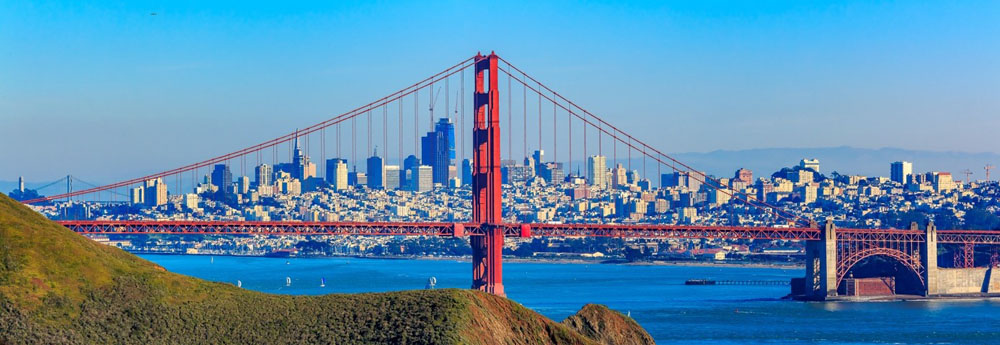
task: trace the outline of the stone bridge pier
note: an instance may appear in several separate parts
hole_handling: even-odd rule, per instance
[[[820,239],[807,241],[805,248],[805,265],[804,294],[807,299],[822,300],[837,296],[839,285],[853,265],[870,256],[883,255],[899,261],[914,271],[923,285],[923,294],[927,296],[940,294],[937,259],[937,231],[933,221],[927,225],[924,235],[919,243],[901,243],[884,238],[860,240],[856,237],[846,236],[838,236],[838,231],[833,222],[828,220],[820,227],[815,221],[810,226],[820,228]],[[919,230],[917,223],[912,223],[910,230]]]

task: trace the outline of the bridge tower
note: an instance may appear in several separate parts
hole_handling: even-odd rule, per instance
[[[821,300],[837,295],[837,241],[836,228],[832,220],[827,220],[824,226],[820,228],[821,232],[820,239],[806,242],[806,294],[809,298]],[[815,228],[819,225],[812,221],[810,226]]]
[[[923,276],[925,287],[925,296],[929,296],[939,294],[937,272],[938,274],[937,232],[935,224],[931,220],[926,227],[925,238],[921,248],[921,258],[924,269]]]
[[[501,193],[499,105],[498,82],[498,56],[492,52],[488,57],[477,53],[475,67],[473,150],[472,192],[473,211],[472,218],[475,223],[481,224],[485,236],[471,236],[470,240],[473,256],[473,279],[472,288],[501,296],[505,295],[502,279],[502,253],[504,238],[504,229],[502,225],[502,197]]]

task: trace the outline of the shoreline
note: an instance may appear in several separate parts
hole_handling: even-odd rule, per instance
[[[632,262],[613,260],[563,259],[539,258],[526,258],[504,257],[504,263],[550,264],[581,264],[590,265],[594,264],[609,265],[654,266],[703,267],[765,268],[784,269],[804,269],[804,264],[785,263],[734,262],[730,261],[715,262],[711,261],[654,261]],[[452,261],[467,262],[471,260],[471,256],[450,256],[446,257],[420,256],[374,256],[352,255],[314,256],[278,257],[259,255],[211,254],[166,253],[147,252],[129,252],[136,255],[202,256],[239,257],[251,257],[277,259],[314,259],[337,258],[349,258],[383,260],[416,260],[439,261]]]

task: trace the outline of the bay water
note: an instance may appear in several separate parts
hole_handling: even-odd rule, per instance
[[[752,286],[736,285],[690,286],[683,284],[688,279],[745,280],[786,280],[804,275],[802,268],[779,268],[704,266],[507,262],[503,267],[506,296],[556,321],[560,321],[588,303],[598,303],[630,315],[646,329],[659,344],[733,344],[756,343],[781,344],[860,344],[875,343],[898,344],[1000,344],[1000,300],[942,300],[891,302],[799,302],[780,299],[789,292],[789,286]],[[243,288],[269,293],[301,295],[395,291],[425,288],[430,277],[436,278],[436,288],[470,288],[471,263],[458,260],[331,258],[282,258],[182,255],[140,255],[170,271],[204,279],[235,284],[240,280]]]

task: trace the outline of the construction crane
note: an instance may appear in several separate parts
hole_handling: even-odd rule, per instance
[[[430,128],[429,126],[430,131],[434,131],[434,106],[437,100],[440,95],[440,91],[441,87],[439,86],[435,92],[432,87],[430,98],[431,100],[429,108],[430,118],[429,117],[430,123]]]
[[[971,170],[967,169],[965,169],[965,170],[960,173],[962,173],[966,176],[965,181],[966,184],[971,184],[971,176],[973,173]]]
[[[989,182],[990,180],[990,171],[994,168],[996,167],[991,164],[988,164],[984,167],[985,171],[986,181]]]

